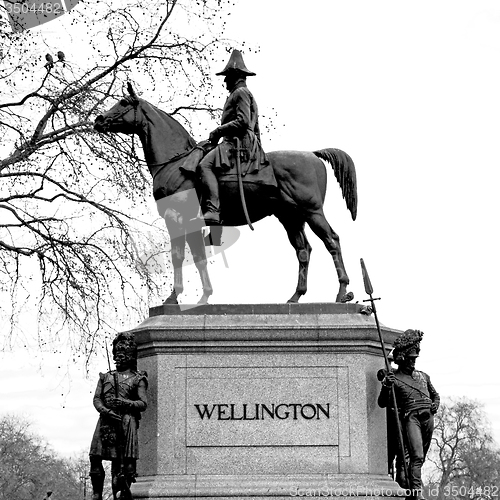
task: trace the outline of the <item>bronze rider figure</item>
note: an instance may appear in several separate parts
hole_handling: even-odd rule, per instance
[[[241,52],[234,49],[224,70],[216,74],[225,76],[224,82],[229,93],[222,112],[221,125],[210,133],[208,141],[217,146],[203,158],[199,165],[199,173],[202,186],[202,202],[203,218],[208,226],[220,224],[220,209],[218,175],[231,169],[235,161],[236,137],[240,140],[242,153],[240,159],[242,164],[250,171],[257,169],[268,163],[267,159],[261,145],[257,103],[246,84],[246,77],[256,75],[246,68]],[[222,142],[218,144],[222,137]]]

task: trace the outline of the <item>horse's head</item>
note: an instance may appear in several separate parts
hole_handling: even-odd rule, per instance
[[[94,129],[98,132],[116,132],[128,134],[134,134],[137,123],[137,111],[140,104],[140,100],[135,93],[130,83],[128,83],[128,90],[130,95],[123,98],[105,113],[97,116],[94,123]]]
[[[143,145],[146,162],[150,164],[157,164],[166,162],[171,158],[194,147],[196,143],[183,126],[168,114],[160,110],[143,99],[138,99],[130,83],[127,85],[129,95],[123,98],[105,113],[96,117],[93,128],[100,133],[108,132],[130,134],[137,133]]]

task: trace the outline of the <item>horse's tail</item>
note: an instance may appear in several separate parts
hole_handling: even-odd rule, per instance
[[[351,214],[353,220],[356,220],[357,210],[357,186],[355,166],[350,156],[346,153],[338,149],[330,148],[319,150],[312,152],[318,157],[328,162],[333,168],[337,180],[341,188],[343,197],[346,201],[347,207]]]

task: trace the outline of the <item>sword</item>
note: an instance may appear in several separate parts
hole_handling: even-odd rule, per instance
[[[361,266],[365,291],[369,296],[370,298],[362,302],[370,302],[374,314],[377,330],[383,353],[387,372],[393,372],[389,362],[385,348],[385,345],[383,340],[374,300],[380,300],[380,298],[373,298],[373,288],[365,265],[363,259],[360,259]],[[406,486],[409,487],[409,478],[408,469],[406,461],[404,444],[402,428],[399,416],[394,386],[393,384],[391,387],[391,396],[394,415],[397,427],[398,447],[398,451],[403,464]]]
[[[255,230],[254,229],[250,220],[246,205],[244,191],[243,187],[241,167],[240,158],[240,154],[242,150],[240,146],[240,139],[236,136],[236,146],[235,150],[236,154],[236,165],[238,181],[239,190],[242,206],[246,221],[251,230]]]

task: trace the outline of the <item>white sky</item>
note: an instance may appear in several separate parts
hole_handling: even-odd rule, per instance
[[[345,263],[356,301],[365,299],[359,262],[364,257],[374,286],[381,322],[397,329],[417,328],[425,332],[418,367],[428,373],[442,396],[468,396],[483,401],[498,443],[500,439],[500,385],[497,368],[499,328],[497,324],[498,244],[500,101],[500,4],[495,0],[456,1],[316,0],[239,0],[229,21],[227,37],[261,48],[259,53],[245,51],[246,66],[258,74],[247,81],[259,105],[261,116],[273,116],[274,129],[265,132],[266,119],[262,119],[264,149],[312,150],[333,147],[346,151],[354,159],[358,177],[358,220],[353,223],[331,174],[325,211],[330,224],[340,236]],[[90,381],[75,366],[64,379],[68,361],[46,354],[42,360],[12,353],[1,355],[0,377],[4,380],[1,412],[24,413],[57,451],[69,455],[88,448],[97,417],[91,401],[98,370],[106,370],[105,359]],[[219,255],[210,266],[215,291],[211,303],[285,302],[295,291],[297,272],[296,256],[277,220],[269,219],[256,224],[254,233],[243,227],[239,241],[225,252],[230,266],[226,270]],[[313,249],[308,292],[302,301],[333,301],[338,287],[334,266],[322,243],[308,231]],[[186,269],[186,284],[198,293],[198,279],[192,266]],[[220,105],[226,97],[221,80]],[[57,19],[46,26],[56,31]]]

